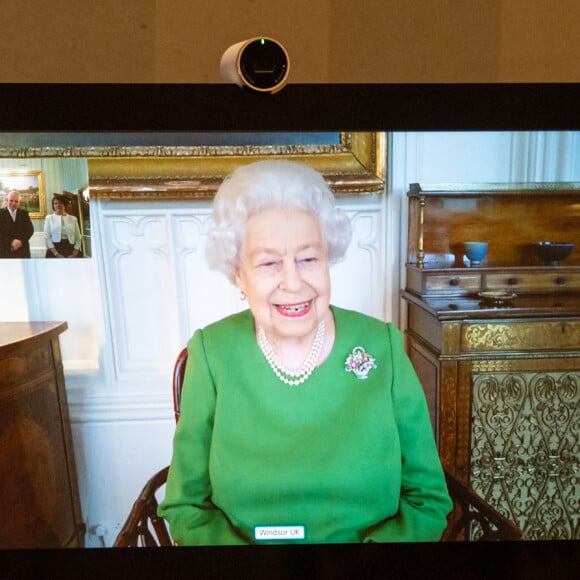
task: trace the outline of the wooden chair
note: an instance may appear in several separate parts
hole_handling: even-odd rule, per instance
[[[448,518],[449,523],[443,534],[441,541],[477,541],[522,540],[523,534],[517,527],[488,504],[473,491],[450,474],[445,473],[448,489],[454,505],[453,510]],[[114,542],[113,547],[161,547],[173,545],[166,522],[157,515],[158,500],[156,495],[166,482],[169,467],[165,467],[149,479],[136,500],[126,521]],[[183,349],[179,354],[174,365],[173,378],[173,394],[175,421],[179,421],[181,396],[187,356],[187,349]]]

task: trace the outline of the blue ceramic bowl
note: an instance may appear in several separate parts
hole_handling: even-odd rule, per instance
[[[465,254],[470,261],[470,265],[477,266],[481,264],[487,253],[488,246],[487,242],[470,241],[470,242],[464,242]]]
[[[547,264],[556,266],[561,261],[568,257],[571,253],[574,247],[574,243],[562,242],[557,242],[543,241],[537,243],[537,248],[541,258]]]

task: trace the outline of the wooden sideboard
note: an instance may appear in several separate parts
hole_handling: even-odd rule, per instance
[[[0,548],[59,548],[84,546],[84,526],[81,515],[74,455],[58,336],[67,329],[67,322],[8,322],[0,325]]]
[[[498,190],[493,186],[463,187],[425,189],[415,185],[410,192],[409,258],[404,296],[408,307],[407,340],[409,355],[425,389],[443,465],[523,530],[527,539],[579,539],[580,531],[580,313],[580,189],[574,186],[561,191],[534,185],[532,189],[517,187]],[[575,252],[558,266],[545,266],[532,251],[534,242],[546,238],[576,242]],[[488,260],[473,268],[464,259],[460,240],[468,239],[489,242]],[[549,233],[528,228],[539,220],[551,224]],[[504,292],[504,297],[492,301],[485,292]],[[548,216],[550,195],[557,201]],[[538,216],[537,203],[546,215]],[[525,206],[530,206],[530,217],[526,217]]]

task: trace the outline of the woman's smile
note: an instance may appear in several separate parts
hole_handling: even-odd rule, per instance
[[[274,306],[278,312],[283,316],[294,318],[303,317],[310,313],[313,303],[313,300],[292,304],[274,304]]]

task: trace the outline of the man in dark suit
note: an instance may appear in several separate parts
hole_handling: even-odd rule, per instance
[[[31,258],[29,240],[35,231],[27,210],[19,209],[20,199],[20,193],[13,191],[8,194],[6,198],[6,208],[0,209],[0,258]]]

